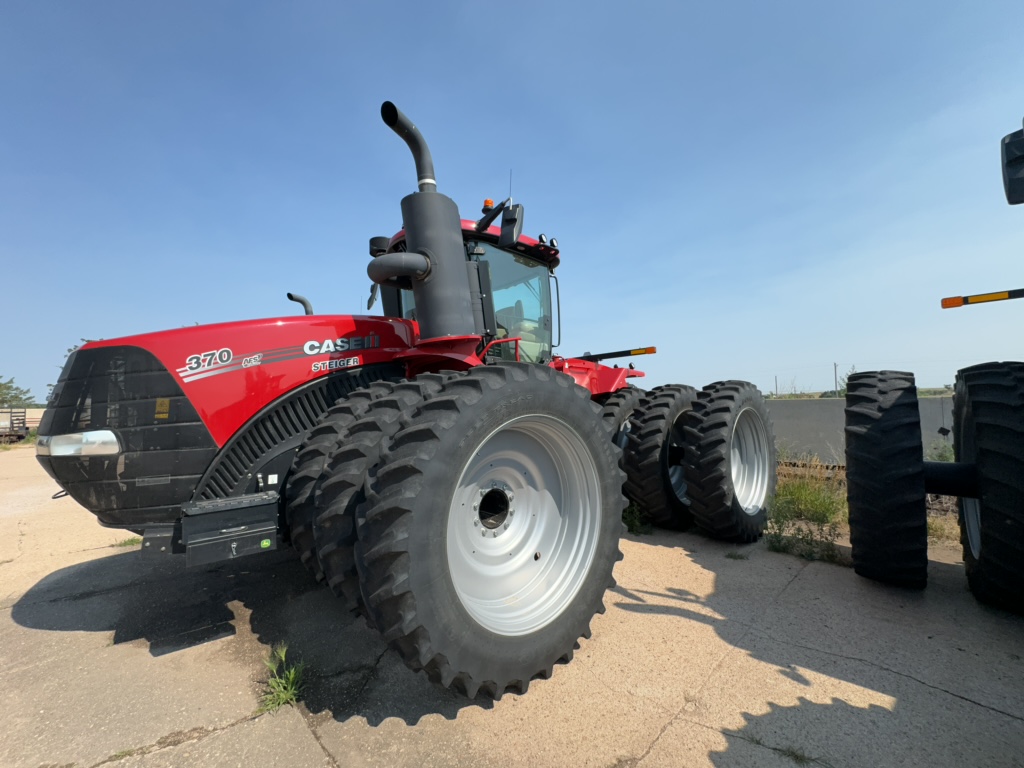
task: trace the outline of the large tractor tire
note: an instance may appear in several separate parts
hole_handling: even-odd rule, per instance
[[[656,525],[677,530],[685,530],[693,523],[685,471],[683,467],[685,438],[684,420],[696,398],[696,389],[683,385],[667,385],[655,388],[648,393],[633,416],[627,438],[626,460],[627,482],[625,488],[627,496],[638,505],[646,518]]]
[[[644,391],[636,387],[629,386],[596,400],[602,408],[601,416],[612,433],[612,442],[623,450],[627,448],[632,416],[641,405],[646,395]]]
[[[317,513],[313,528],[318,556],[326,582],[334,594],[343,600],[347,609],[356,611],[360,606],[360,591],[353,550],[356,540],[355,511],[364,500],[367,475],[379,460],[382,445],[398,431],[401,416],[439,392],[444,382],[455,374],[424,374],[411,381],[383,385],[380,393],[362,412],[360,419],[349,424],[336,443],[323,471],[323,479],[316,505]]]
[[[316,499],[328,457],[335,449],[348,427],[362,416],[373,400],[390,390],[391,383],[378,382],[351,392],[329,409],[320,422],[310,432],[296,456],[284,490],[285,500],[285,514],[291,541],[302,562],[318,581],[323,581],[324,575],[317,553],[314,537],[314,520],[316,516]]]
[[[975,465],[980,498],[960,498],[960,523],[966,575],[971,592],[982,602],[1018,612],[1024,611],[1024,363],[1008,362],[978,365],[958,371],[954,396],[954,449],[956,461]]]
[[[709,385],[700,392],[685,420],[686,441],[686,474],[693,518],[698,527],[714,538],[743,542],[755,542],[763,533],[766,525],[768,504],[774,495],[777,479],[777,456],[772,424],[761,393],[752,383],[740,381],[725,381]]]
[[[845,414],[847,492],[852,557],[855,571],[866,578],[903,587],[921,589],[927,584],[927,514],[922,439],[917,394],[913,374],[899,371],[857,372],[848,378]]]
[[[443,390],[402,419],[403,428],[389,443],[372,478],[367,500],[358,510],[356,559],[364,603],[371,619],[410,668],[424,671],[430,680],[473,698],[479,694],[499,699],[506,690],[523,693],[533,678],[550,676],[554,664],[571,659],[577,639],[589,636],[593,614],[603,611],[603,594],[613,583],[612,568],[621,555],[618,547],[624,505],[619,453],[588,394],[569,377],[546,367],[512,363],[476,368],[445,383]]]

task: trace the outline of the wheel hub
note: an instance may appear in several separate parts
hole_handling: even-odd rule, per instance
[[[450,577],[462,604],[477,623],[500,635],[513,636],[531,633],[556,619],[571,601],[583,583],[597,548],[602,502],[596,463],[582,438],[564,423],[551,416],[532,415],[511,420],[487,436],[462,470],[450,505],[447,523],[447,552]]]
[[[502,526],[508,518],[510,510],[510,499],[503,489],[493,488],[485,492],[479,504],[478,517],[483,527],[489,530],[495,530]]]

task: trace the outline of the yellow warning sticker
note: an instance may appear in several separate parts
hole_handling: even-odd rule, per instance
[[[156,401],[154,419],[163,419],[165,420],[169,418],[170,402],[170,398],[158,398]]]

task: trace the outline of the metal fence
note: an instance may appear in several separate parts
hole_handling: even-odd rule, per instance
[[[774,425],[777,444],[783,456],[796,457],[806,454],[816,455],[823,463],[845,465],[844,413],[845,399],[818,399],[794,400],[770,399],[766,402]],[[937,443],[951,444],[951,435],[943,437],[939,429],[952,429],[952,398],[948,397],[920,398],[919,407],[921,416],[922,436],[925,453]]]

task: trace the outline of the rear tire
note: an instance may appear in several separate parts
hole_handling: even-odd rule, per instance
[[[922,441],[917,393],[913,374],[899,371],[857,372],[848,378],[845,413],[847,491],[852,559],[856,573],[870,579],[907,588],[922,589],[927,581],[927,514]]]
[[[957,375],[954,397],[954,449],[956,461],[976,465],[980,499],[959,498],[961,535],[968,586],[979,601],[1017,612],[1024,612],[1024,363],[987,363],[960,370]]]
[[[368,473],[379,461],[382,445],[399,430],[401,416],[440,391],[444,382],[455,374],[424,374],[411,381],[385,385],[375,399],[363,410],[361,418],[349,424],[340,436],[327,460],[316,506],[317,512],[313,530],[318,556],[326,582],[334,594],[343,600],[347,610],[357,610],[360,605],[360,591],[353,550],[356,540],[355,512],[359,504],[365,501],[365,487]]]
[[[752,542],[759,539],[766,526],[768,505],[775,492],[777,477],[777,457],[772,424],[761,393],[752,383],[740,381],[725,381],[709,385],[702,390],[686,418],[686,469],[694,521],[703,531],[715,538],[741,542]]]
[[[366,503],[359,508],[356,558],[366,610],[385,638],[412,670],[423,670],[430,680],[474,698],[479,693],[498,699],[507,690],[524,694],[532,678],[550,676],[554,664],[571,659],[578,637],[589,637],[592,615],[603,610],[603,592],[613,584],[612,568],[621,555],[618,546],[624,501],[618,453],[588,393],[567,376],[541,366],[506,364],[476,368],[447,382],[440,393],[403,418],[403,427],[385,450],[372,480]]]
[[[286,517],[291,541],[302,562],[318,581],[323,581],[324,575],[317,553],[314,535],[314,521],[316,514],[316,499],[328,457],[342,439],[348,426],[360,418],[372,401],[389,390],[390,384],[379,382],[350,393],[331,407],[317,426],[312,429],[296,457],[284,489]]]
[[[631,386],[627,386],[598,400],[602,408],[601,417],[612,433],[612,442],[624,451],[628,444],[628,435],[631,429],[630,424],[632,415],[639,407],[646,393],[642,390]]]
[[[635,412],[631,421],[626,452],[627,482],[625,488],[628,497],[639,505],[643,514],[656,525],[677,530],[686,530],[693,522],[686,475],[683,466],[685,440],[684,419],[696,398],[696,389],[683,385],[665,385],[651,390]]]

